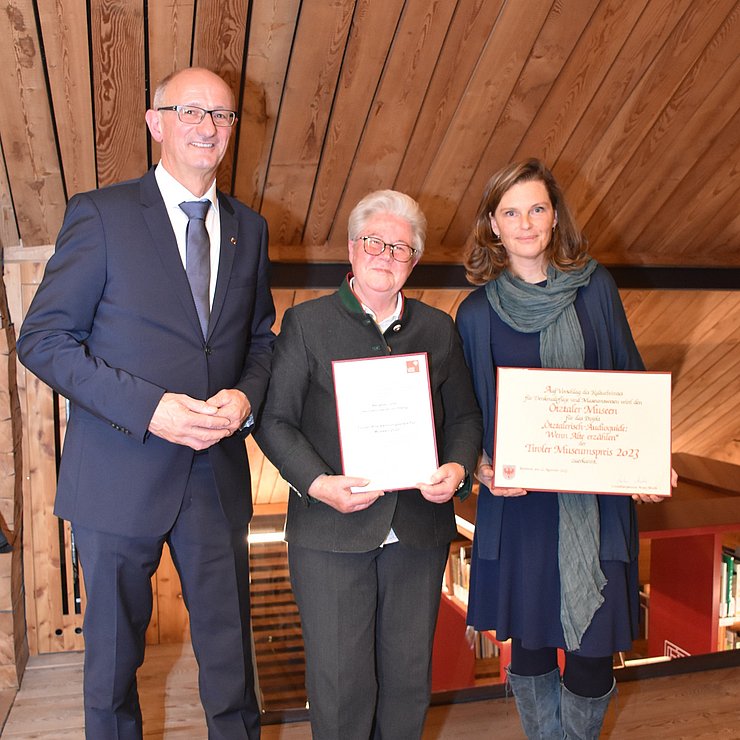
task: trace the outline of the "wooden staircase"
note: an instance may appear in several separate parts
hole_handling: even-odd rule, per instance
[[[307,704],[304,684],[305,660],[299,613],[290,587],[286,542],[273,543],[254,543],[250,545],[251,597],[252,624],[260,689],[264,708],[269,711],[276,710],[302,708]]]

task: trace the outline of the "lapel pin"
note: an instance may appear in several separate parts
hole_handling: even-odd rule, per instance
[[[236,237],[232,236],[230,239],[230,243],[233,245],[235,245],[237,244],[237,240]]]

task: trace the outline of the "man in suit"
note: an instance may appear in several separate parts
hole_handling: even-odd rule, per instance
[[[21,330],[17,352],[24,365],[72,402],[59,473],[55,513],[71,522],[84,573],[87,598],[85,618],[85,716],[87,737],[96,740],[143,736],[135,673],[144,659],[144,639],[152,608],[151,580],[167,541],[181,579],[199,671],[200,692],[211,739],[259,738],[259,712],[254,690],[248,582],[247,528],[252,513],[249,470],[244,441],[258,413],[267,387],[273,341],[274,309],[268,283],[267,228],[263,219],[238,201],[216,190],[215,174],[226,150],[235,118],[233,93],[223,80],[206,69],[188,68],[161,82],[145,118],[153,139],[161,143],[161,162],[142,178],[72,197],[53,254]]]

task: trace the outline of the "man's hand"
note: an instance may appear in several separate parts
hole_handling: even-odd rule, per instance
[[[230,434],[240,429],[251,412],[251,405],[247,397],[242,391],[235,389],[224,389],[205,401],[206,403],[218,409],[218,416],[227,417],[229,421],[228,428]]]
[[[444,503],[450,500],[458,489],[458,487],[465,478],[465,468],[458,463],[450,462],[442,465],[434,472],[427,483],[419,483],[418,487],[424,498],[433,503]]]
[[[384,491],[377,491],[358,493],[352,493],[351,487],[355,487],[368,485],[369,481],[365,479],[340,475],[330,475],[322,474],[315,479],[307,491],[309,496],[330,506],[343,514],[348,514],[366,509],[370,506],[380,497],[384,495]]]
[[[231,434],[230,427],[231,421],[228,415],[220,411],[218,406],[180,394],[166,392],[162,397],[154,412],[148,428],[151,433],[170,442],[186,446],[198,451],[206,449],[223,438]]]

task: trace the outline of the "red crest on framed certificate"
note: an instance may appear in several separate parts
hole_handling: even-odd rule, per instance
[[[503,477],[508,480],[512,480],[516,473],[516,465],[508,465],[504,464],[502,467]]]

